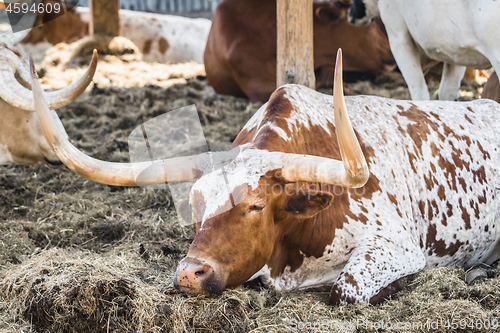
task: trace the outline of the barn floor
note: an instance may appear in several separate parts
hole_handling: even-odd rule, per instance
[[[328,289],[293,292],[277,292],[265,289],[257,290],[241,287],[217,297],[191,297],[173,290],[172,281],[176,266],[186,253],[194,235],[191,227],[181,227],[167,191],[106,186],[87,181],[65,168],[53,169],[46,166],[0,166],[0,332],[276,332],[307,331],[378,332],[392,324],[393,332],[428,331],[451,332],[455,324],[465,332],[483,331],[486,325],[499,325],[500,299],[500,276],[466,286],[463,268],[441,268],[425,271],[403,279],[404,289],[382,305],[328,307]],[[196,104],[205,133],[208,141],[230,141],[261,105],[247,100],[218,95],[208,85],[203,75],[203,68],[196,64],[170,65],[147,64],[119,56],[106,56],[99,63],[96,84],[69,106],[57,110],[73,143],[87,154],[100,159],[121,162],[129,161],[127,138],[131,131],[145,121],[183,106]],[[49,56],[38,67],[45,88],[60,88],[81,74],[86,59],[70,63]],[[382,76],[374,81],[347,85],[354,92],[400,98],[410,98],[401,75],[395,73]],[[478,83],[470,83],[462,87],[461,99],[476,99],[482,89]],[[430,80],[433,91],[437,89],[438,80]]]

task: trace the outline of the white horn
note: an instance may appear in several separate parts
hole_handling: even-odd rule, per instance
[[[3,84],[0,88],[0,97],[8,103],[15,107],[26,110],[35,111],[35,104],[33,98],[33,93],[18,82],[15,76],[17,69],[13,62],[7,60],[3,56],[0,60],[0,80]],[[52,92],[44,93],[44,96],[50,109],[58,108],[67,105],[73,101],[83,93],[92,80],[97,64],[97,50],[94,51],[91,62],[87,70],[80,79],[64,89]]]

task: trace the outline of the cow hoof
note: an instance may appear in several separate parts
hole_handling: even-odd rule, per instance
[[[395,281],[388,286],[384,288],[376,295],[371,298],[369,302],[370,304],[374,305],[382,303],[389,299],[392,295],[399,291],[403,288],[400,282],[399,281]]]
[[[466,272],[465,276],[465,280],[467,284],[467,285],[471,285],[476,281],[480,279],[484,279],[492,277],[494,274],[494,269],[491,267],[485,264],[479,264],[472,267]]]

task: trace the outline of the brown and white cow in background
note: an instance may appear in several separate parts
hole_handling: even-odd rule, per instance
[[[120,35],[130,40],[139,48],[143,56],[143,60],[147,62],[174,63],[193,61],[203,64],[203,56],[206,43],[211,24],[211,20],[200,18],[195,19],[178,16],[148,13],[119,9]],[[35,43],[44,39],[53,45],[62,42],[71,43],[89,34],[88,27],[90,20],[90,13],[87,7],[75,7],[65,15],[60,16],[53,13],[45,13],[39,18],[48,22],[36,28],[24,42]],[[55,0],[44,0],[48,2]]]
[[[208,82],[218,93],[236,96],[245,96],[253,100],[265,102],[276,88],[276,55],[277,51],[276,12],[276,1],[264,0],[224,0],[217,7],[212,20],[212,25],[205,50],[204,61]],[[345,71],[371,74],[391,71],[396,67],[384,28],[380,21],[367,27],[355,27],[347,23],[347,12],[349,7],[337,1],[329,1],[323,2],[315,1],[313,6],[314,56],[314,63],[316,78],[316,88],[332,87],[335,55],[339,47],[344,50]]]
[[[31,79],[27,60],[16,46],[26,35],[28,31],[14,33],[10,31],[0,36],[0,151],[0,165],[14,163],[24,164],[47,163],[53,165],[58,165],[62,164],[50,147],[45,138],[35,109],[31,87]],[[59,108],[75,100],[85,89],[91,81],[96,68],[97,60],[95,55],[89,68],[82,78],[67,88],[44,94],[50,108]]]
[[[211,20],[200,18],[186,18],[181,16],[146,13],[120,9],[119,12],[121,36],[130,39],[139,49],[143,55],[143,60],[147,62],[174,63],[193,61],[199,63],[203,63],[203,55],[207,39],[211,24]],[[82,19],[85,23],[90,21],[90,14],[87,8],[80,7],[79,10],[82,15]]]
[[[224,166],[224,171],[208,172],[200,156],[182,157],[149,164],[123,164],[98,161],[83,154],[66,140],[45,105],[33,71],[33,90],[37,107],[48,141],[64,163],[78,173],[94,181],[117,185],[137,185],[135,174],[141,170],[141,185],[170,181],[195,181],[190,194],[188,219],[196,220],[196,235],[187,255],[179,264],[173,284],[179,289],[193,294],[222,292],[226,288],[235,288],[253,277],[262,276],[264,283],[278,290],[291,290],[332,284],[330,303],[377,302],[398,288],[393,283],[402,277],[430,267],[457,265],[469,267],[478,262],[492,264],[500,258],[499,234],[500,136],[500,104],[487,100],[464,102],[425,101],[414,102],[367,96],[343,97],[340,57],[335,77],[334,98],[299,85],[286,85],[277,89],[246,125],[233,143],[241,152]]]

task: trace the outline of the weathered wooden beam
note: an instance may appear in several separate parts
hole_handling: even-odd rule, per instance
[[[90,4],[91,18],[89,26],[90,34],[91,36],[99,34],[103,35],[114,36],[118,36],[120,32],[119,29],[119,0],[90,0]]]
[[[290,83],[300,84],[311,88],[315,87],[313,52],[313,0],[277,0],[277,86]]]

